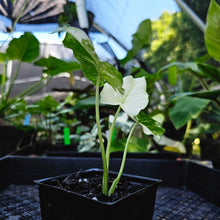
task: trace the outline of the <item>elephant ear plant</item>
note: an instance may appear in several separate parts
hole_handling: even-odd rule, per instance
[[[58,31],[65,31],[66,35],[63,41],[64,46],[73,50],[74,56],[78,61],[85,77],[91,81],[96,87],[95,103],[96,121],[103,166],[103,173],[102,192],[104,195],[111,196],[115,189],[121,177],[124,167],[126,158],[128,143],[137,125],[139,124],[143,127],[145,132],[160,136],[163,134],[164,130],[157,121],[153,120],[150,116],[146,115],[143,110],[147,107],[149,97],[146,91],[146,83],[145,78],[134,78],[131,76],[127,76],[123,78],[121,73],[116,70],[113,66],[106,62],[101,61],[96,54],[92,43],[86,33],[77,28],[71,27],[64,27],[57,30]],[[120,169],[117,176],[110,187],[108,186],[110,151],[112,136],[117,117],[122,108],[135,122],[128,136],[125,146]],[[100,122],[99,105],[100,101],[105,104],[115,105],[119,106],[110,129],[107,146],[104,146]],[[99,94],[100,87],[103,87],[101,93]]]
[[[13,39],[9,42],[7,49],[5,53],[0,52],[0,63],[2,63],[2,72],[0,76],[1,93],[0,102],[0,117],[5,119],[6,115],[12,115],[11,111],[17,107],[20,101],[21,106],[23,104],[21,101],[24,96],[28,93],[32,92],[35,88],[35,86],[38,87],[41,83],[37,84],[26,89],[19,94],[13,99],[10,99],[10,95],[14,85],[19,73],[22,62],[30,63],[39,56],[40,52],[39,45],[39,41],[30,33],[24,33],[21,37]],[[7,70],[8,66],[7,66],[9,61],[14,61],[14,59],[18,61],[15,72],[10,79],[7,78]]]
[[[40,43],[37,39],[32,33],[27,32],[23,34],[18,38],[15,38],[10,41],[5,52],[0,52],[0,64],[2,64],[2,72],[0,75],[0,118],[10,122],[16,122],[16,119],[23,119],[27,112],[26,106],[25,97],[32,95],[41,89],[49,84],[53,77],[63,72],[67,72],[72,73],[72,71],[80,69],[80,67],[78,63],[74,61],[70,62],[62,60],[56,58],[51,56],[47,58],[39,58],[40,54]],[[21,71],[21,65],[25,63],[32,63],[36,66],[44,67],[42,74],[40,79],[26,87],[12,98],[11,94],[17,79]],[[15,70],[11,77],[7,77],[7,70],[9,61],[15,61],[16,60],[18,65],[15,65]]]

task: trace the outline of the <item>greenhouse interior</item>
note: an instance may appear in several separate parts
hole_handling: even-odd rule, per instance
[[[153,0],[125,1],[103,0],[0,0],[0,220],[60,220],[125,219],[220,220],[220,0]]]

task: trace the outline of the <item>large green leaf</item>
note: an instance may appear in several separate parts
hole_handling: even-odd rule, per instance
[[[151,22],[149,19],[145,19],[147,20],[142,21],[139,25],[137,30],[135,34],[133,34],[132,45],[132,49],[128,51],[127,56],[122,60],[121,61],[122,64],[124,64],[130,60],[136,55],[138,51],[145,47],[147,47],[150,45],[151,35],[152,35]]]
[[[161,68],[159,71],[160,72],[164,70],[168,69],[173,66],[176,66],[178,68],[179,72],[180,73],[185,71],[189,71],[195,74],[200,76],[204,76],[200,69],[199,70],[198,66],[196,62],[189,62],[185,63],[179,62],[175,62],[171,63]]]
[[[8,56],[4,53],[0,53],[0,63],[2,63],[6,61],[7,57]]]
[[[65,27],[57,30],[60,31],[66,31],[67,33],[64,40],[63,41],[64,46],[69,48],[72,49],[75,57],[79,62],[84,75],[88,79],[95,85],[96,85],[98,74],[100,77],[100,86],[101,86],[107,81],[114,89],[119,90],[122,94],[122,75],[112,66],[111,65],[101,61],[96,54],[93,46],[92,43],[86,34],[86,33],[81,30],[77,28],[71,27]]]
[[[145,113],[141,111],[136,117],[135,115],[135,120],[141,124],[149,129],[153,134],[157,136],[157,135],[162,136],[162,135],[165,131],[164,128],[161,127],[161,124],[149,116],[145,114]]]
[[[90,96],[90,97],[83,99],[79,100],[73,107],[73,110],[80,109],[90,108],[95,106],[95,98],[94,96]]]
[[[127,151],[130,152],[148,152],[148,148],[149,142],[144,138],[143,138],[132,136],[128,144],[128,148]],[[112,141],[111,147],[110,149],[111,153],[116,152],[123,152],[124,150],[127,139],[126,138],[124,139],[116,140]]]
[[[180,93],[176,94],[170,98],[172,101],[176,100],[181,97],[188,96],[200,98],[204,99],[215,100],[219,97],[220,97],[220,90],[210,90],[212,91],[198,92],[188,92]]]
[[[220,69],[214,66],[206,64],[201,63],[197,63],[197,65],[199,69],[203,74],[204,75],[218,82],[220,82]]]
[[[204,55],[199,57],[194,60],[195,62],[204,63],[206,62],[211,58],[209,54],[207,53]]]
[[[28,33],[24,33],[20,38],[16,38],[14,39],[10,42],[6,52],[7,56],[12,60],[19,60],[25,62],[31,62],[39,56],[40,49],[39,48],[39,42],[36,38],[35,36],[30,33],[26,32]]]
[[[184,73],[185,71],[189,71],[193,74],[199,77],[206,78],[210,78],[218,82],[220,82],[220,70],[219,68],[208,64],[193,62],[181,63],[183,62],[174,62],[165,66],[158,71],[160,72],[164,70],[169,69],[172,67],[177,67],[179,73]]]
[[[220,61],[220,19],[220,6],[214,1],[216,0],[211,0],[207,16],[206,24],[205,37],[205,42],[208,52],[215,60]]]
[[[185,97],[181,97],[178,99],[173,107],[169,109],[169,114],[170,118],[176,129],[178,129],[185,125],[189,120],[196,118],[207,105],[208,105],[209,101],[210,100],[193,97],[183,96]]]
[[[120,91],[119,92],[123,93],[122,87],[122,76],[120,72],[115,69],[115,67],[110,64],[106,62],[100,62],[99,67],[100,65],[100,71],[102,79],[103,79],[109,83],[113,88],[118,88],[116,89]]]
[[[76,62],[67,62],[63,60],[61,60],[57,58],[51,56],[48,58],[42,58],[34,63],[35,65],[44,67],[45,68],[43,72],[48,74],[52,76],[56,75],[63,72],[70,72],[75,70],[79,70],[80,69],[80,65]]]

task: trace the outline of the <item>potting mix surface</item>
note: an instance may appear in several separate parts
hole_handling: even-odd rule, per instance
[[[71,191],[84,196],[88,198],[104,202],[114,202],[135,192],[141,189],[145,188],[146,184],[134,183],[130,181],[124,177],[122,177],[118,183],[116,188],[114,192],[111,196],[112,197],[106,196],[105,197],[102,193],[102,178],[103,178],[102,174],[98,173],[98,172],[95,174],[91,172],[91,174],[88,172],[76,172],[65,176],[56,178],[56,177],[43,182],[51,186],[55,186],[55,187],[64,189],[65,190]],[[109,186],[113,183],[114,179],[110,174],[109,179]]]
[[[171,219],[174,220],[220,220],[220,208],[194,193],[185,188],[167,187],[159,186],[157,192],[153,220]],[[11,185],[1,191],[0,192],[0,220],[41,220],[40,205],[37,185]]]

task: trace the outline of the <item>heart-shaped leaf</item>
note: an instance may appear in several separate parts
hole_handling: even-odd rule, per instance
[[[63,60],[51,56],[48,58],[42,58],[34,63],[35,65],[40,66],[45,68],[43,72],[48,74],[49,75],[53,76],[63,72],[70,72],[81,69],[80,68],[80,65],[76,62],[67,62]]]
[[[218,82],[220,82],[220,70],[219,68],[208,64],[193,62],[181,63],[183,62],[174,62],[172,63],[167,65],[160,69],[159,72],[163,71],[164,70],[172,68],[170,67],[175,67],[179,70],[178,73],[183,73],[183,75],[185,71],[189,71],[193,74],[199,77],[206,78],[210,78]]]
[[[21,61],[30,63],[31,62],[39,56],[40,51],[39,46],[39,42],[36,38],[35,36],[28,32],[25,32],[20,38],[16,38],[11,41],[6,51],[7,56],[12,60],[19,60]]]
[[[150,43],[152,31],[151,26],[151,22],[149,19],[145,19],[147,20],[142,21],[139,25],[137,30],[135,34],[133,34],[132,45],[132,49],[128,51],[127,56],[122,60],[121,61],[122,64],[124,64],[130,60],[136,55],[138,51],[145,47],[148,47]]]
[[[193,97],[183,96],[185,97],[181,97],[178,99],[173,107],[169,109],[169,114],[170,118],[176,129],[178,129],[185,125],[188,121],[197,117],[201,112],[208,104],[210,101],[206,99],[204,99]]]
[[[64,27],[60,29],[57,30],[60,31],[66,31],[66,35],[64,40],[63,41],[64,46],[68,48],[72,49],[75,57],[79,62],[84,75],[88,79],[95,85],[96,85],[98,75],[100,78],[100,86],[102,86],[106,81],[115,89],[121,92],[122,94],[122,75],[111,65],[101,61],[98,57],[92,44],[92,43],[89,38],[84,31],[81,30],[77,28],[71,27]]]

